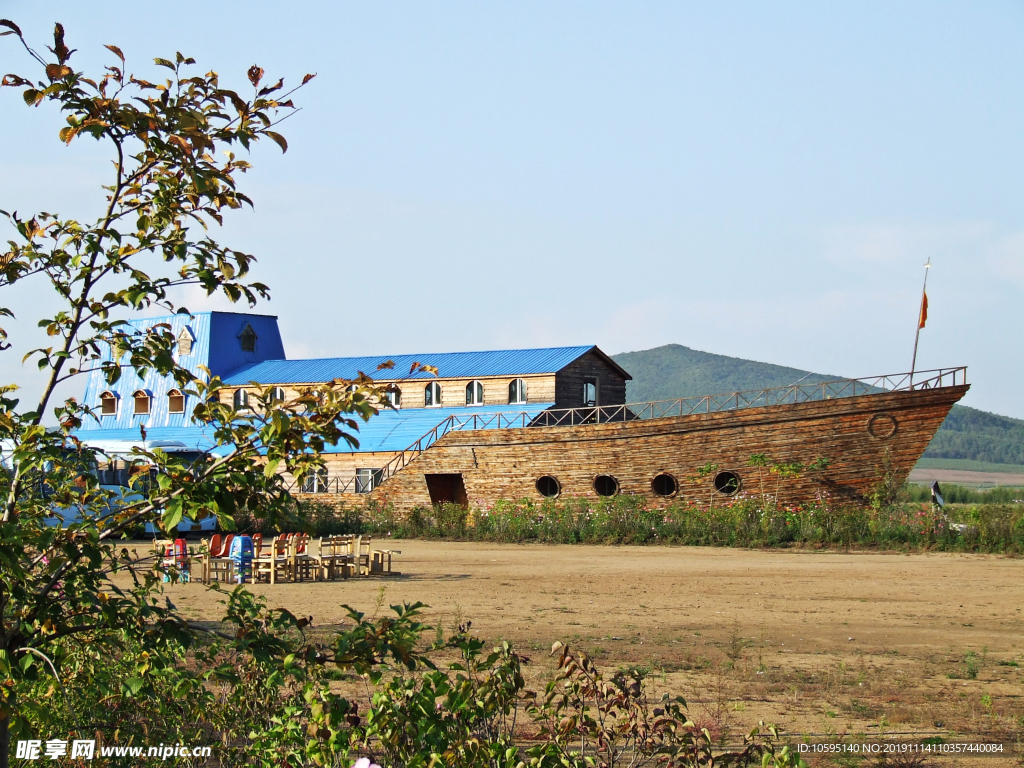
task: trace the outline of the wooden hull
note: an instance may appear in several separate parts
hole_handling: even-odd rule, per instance
[[[594,481],[600,475],[615,477],[621,493],[643,496],[662,506],[682,498],[706,503],[727,498],[715,489],[714,474],[729,470],[740,477],[740,493],[774,495],[780,503],[809,504],[825,493],[834,500],[862,500],[885,478],[902,484],[952,407],[969,389],[968,384],[927,390],[901,391],[674,417],[577,426],[540,427],[448,432],[372,493],[373,498],[389,500],[401,508],[428,506],[437,499],[437,479],[460,475],[465,488],[454,500],[484,507],[501,499],[542,498],[535,484],[545,474],[557,479],[563,496],[596,496]],[[770,471],[771,465],[804,464],[827,459],[827,468],[784,477]],[[668,497],[657,495],[652,486],[653,478],[664,473],[674,477],[679,491]],[[751,456],[765,455],[767,466],[750,466]]]

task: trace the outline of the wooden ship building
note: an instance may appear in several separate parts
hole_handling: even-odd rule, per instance
[[[276,387],[285,400],[311,385],[355,377],[389,359],[396,364],[374,380],[387,388],[389,402],[358,431],[358,449],[341,443],[323,453],[324,469],[293,489],[296,494],[330,500],[386,499],[400,508],[450,503],[485,507],[499,500],[634,494],[663,506],[678,498],[706,502],[767,491],[785,503],[807,503],[825,495],[837,500],[862,500],[884,479],[903,482],[954,404],[968,391],[965,367],[639,404],[626,404],[627,372],[596,346],[305,360],[287,360],[275,316],[214,312],[134,321],[138,328],[166,322],[176,333],[178,362],[198,373],[206,368],[225,382],[236,405],[244,407],[255,387]],[[106,482],[118,482],[117,461],[137,445],[196,455],[223,450],[189,416],[195,404],[169,381],[150,373],[142,379],[129,368],[112,389],[94,372],[86,385],[85,399],[101,413],[99,423],[83,426],[77,436],[111,456]],[[438,372],[399,376],[414,361],[431,364]]]

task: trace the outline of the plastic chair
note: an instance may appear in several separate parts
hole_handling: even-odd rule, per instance
[[[230,581],[232,577],[233,567],[233,562],[228,556],[231,550],[231,546],[235,538],[234,534],[227,534],[223,540],[220,549],[214,555],[214,549],[211,543],[211,554],[207,571],[208,580],[225,581]],[[223,579],[218,577],[223,576]]]
[[[233,539],[230,552],[230,557],[235,569],[235,580],[240,584],[245,582],[252,574],[253,548],[252,538],[247,535],[241,535]]]
[[[162,564],[165,568],[176,568],[179,574],[180,581],[187,582],[190,580],[190,561],[186,541],[181,538],[177,538],[173,543],[166,546],[165,550],[165,554]],[[163,582],[170,582],[172,576],[166,572],[163,576]]]

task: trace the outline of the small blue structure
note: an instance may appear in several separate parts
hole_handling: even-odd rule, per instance
[[[233,562],[236,582],[240,584],[251,578],[252,566],[252,562],[254,555],[253,543],[251,537],[247,535],[242,535],[233,537],[229,557]]]

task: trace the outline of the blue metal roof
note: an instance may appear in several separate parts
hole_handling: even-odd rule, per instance
[[[509,426],[509,418],[526,413],[525,423],[554,403],[543,403],[518,406],[500,405],[476,407],[436,408],[417,408],[402,410],[383,410],[367,422],[358,421],[359,431],[355,434],[361,446],[355,450],[345,442],[324,448],[323,454],[379,452],[393,452],[404,450],[450,416],[457,416],[463,429],[495,429]],[[129,453],[134,445],[151,449],[160,447],[169,452],[209,451],[215,446],[212,428],[198,425],[184,427],[159,427],[147,430],[145,444],[138,429],[98,429],[78,432],[77,436],[89,445],[109,453]],[[231,451],[231,446],[222,446],[214,452],[223,453]],[[494,418],[498,413],[510,417],[501,420]]]
[[[278,384],[307,384],[325,382],[335,379],[355,379],[361,372],[381,380],[390,380],[412,378],[433,378],[431,373],[421,372],[409,377],[408,372],[414,362],[438,367],[438,378],[466,378],[539,374],[557,372],[595,347],[581,346],[536,349],[443,353],[428,353],[409,355],[314,359],[306,360],[269,360],[234,371],[224,378],[225,383],[231,385],[243,385],[253,382],[263,385]],[[392,370],[377,371],[377,366],[389,360],[396,364]]]
[[[523,413],[527,414],[526,423],[545,409],[552,407],[554,403],[532,404],[517,406],[504,405],[448,408],[413,408],[401,410],[383,410],[367,422],[359,422],[359,432],[355,435],[359,442],[359,449],[353,449],[345,443],[326,447],[324,454],[340,453],[388,452],[404,450],[448,417],[453,415],[466,425],[462,429],[491,429],[508,426],[507,420],[491,418],[497,414],[506,414],[510,417]],[[473,416],[481,417],[472,422]]]
[[[211,451],[216,445],[212,427],[192,424],[188,426],[157,427],[146,430],[146,438],[144,442],[138,428],[78,430],[75,435],[88,445],[108,453],[118,454],[130,452],[134,446],[151,450],[157,448],[161,448],[169,453],[194,452],[202,452]],[[231,446],[221,446],[213,453],[222,454],[233,450]]]

